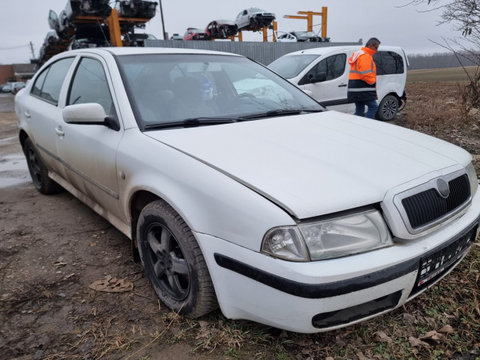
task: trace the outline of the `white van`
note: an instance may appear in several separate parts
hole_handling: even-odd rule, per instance
[[[333,46],[331,47],[322,47],[294,52],[285,55],[272,62],[268,67],[305,91],[327,108],[350,113],[354,113],[354,104],[348,102],[347,96],[349,72],[350,66],[347,61],[353,52],[358,50],[361,46],[345,46],[341,47]],[[402,48],[381,45],[374,57],[377,69],[377,91],[379,103],[379,109],[377,113],[377,118],[384,121],[392,120],[405,104],[406,100],[405,86],[407,73],[408,60]]]

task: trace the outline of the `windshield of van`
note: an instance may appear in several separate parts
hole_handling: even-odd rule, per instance
[[[283,56],[271,63],[268,67],[279,74],[285,78],[290,79],[296,76],[304,69],[314,60],[320,56],[318,55],[295,55]]]

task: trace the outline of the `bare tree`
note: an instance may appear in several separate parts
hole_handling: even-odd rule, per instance
[[[408,5],[429,5],[426,11],[441,10],[441,19],[438,24],[451,23],[462,37],[453,39],[444,39],[444,44],[437,44],[452,52],[457,58],[469,78],[469,84],[465,87],[464,99],[468,107],[480,108],[480,6],[480,0],[411,0]],[[473,63],[476,68],[475,71],[468,71],[464,65],[466,63]]]

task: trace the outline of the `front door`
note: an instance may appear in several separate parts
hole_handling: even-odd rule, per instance
[[[58,134],[57,141],[58,154],[64,165],[68,180],[81,192],[116,216],[120,216],[118,181],[116,166],[116,151],[123,134],[123,129],[114,130],[102,124],[68,124],[62,120],[57,125]],[[82,57],[77,65],[70,86],[66,101],[66,106],[83,103],[98,103],[103,106],[105,112],[108,116],[116,118],[116,111],[103,61],[99,58],[89,57]]]

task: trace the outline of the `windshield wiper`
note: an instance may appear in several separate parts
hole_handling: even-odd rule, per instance
[[[191,118],[183,120],[160,123],[151,124],[147,124],[144,126],[144,130],[154,130],[170,128],[175,128],[179,127],[182,128],[195,127],[207,125],[215,125],[220,124],[233,123],[239,121],[239,119],[228,117],[223,118],[217,117],[198,117],[196,118]]]
[[[324,111],[320,109],[281,109],[279,110],[272,110],[260,113],[242,116],[242,119],[255,119],[271,117],[279,116],[292,115],[296,115],[304,113],[320,112]]]

